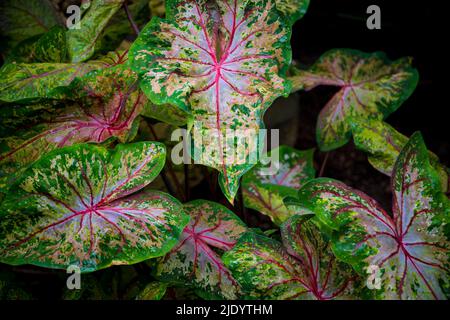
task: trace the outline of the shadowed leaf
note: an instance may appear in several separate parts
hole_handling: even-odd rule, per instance
[[[313,165],[313,150],[299,151],[287,146],[281,146],[273,150],[265,157],[272,160],[271,166],[277,166],[273,169],[276,173],[268,171],[268,167],[258,164],[245,174],[242,183],[245,207],[246,206],[269,216],[275,224],[280,225],[292,214],[284,204],[283,199],[289,196],[295,196],[299,188],[307,181],[315,177],[315,171]],[[274,164],[278,161],[278,165]]]

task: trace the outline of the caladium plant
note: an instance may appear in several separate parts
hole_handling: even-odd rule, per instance
[[[123,299],[146,300],[173,299],[445,299],[450,295],[449,264],[450,174],[445,158],[446,144],[439,144],[439,136],[428,151],[420,135],[404,136],[411,128],[386,124],[383,120],[411,96],[419,79],[410,57],[391,61],[382,52],[370,53],[347,49],[334,49],[323,54],[310,68],[304,68],[301,60],[317,59],[294,52],[299,61],[291,62],[291,39],[294,23],[305,15],[310,0],[1,0],[0,11],[0,298],[17,299],[41,298],[49,293],[63,299]],[[315,119],[319,105],[307,107],[317,91],[304,93],[291,100],[279,99],[301,90],[307,91],[322,85],[338,88],[335,94],[318,116],[316,135],[307,133],[311,127],[305,119]],[[370,197],[332,178],[337,176],[360,190],[373,189],[377,199],[384,191],[383,183],[392,178],[393,207],[392,216]],[[67,276],[78,268],[83,272],[81,290],[71,290]],[[278,145],[274,130],[265,137],[265,126],[293,135]],[[319,164],[321,177],[329,173],[330,178],[313,179]],[[347,143],[353,135],[354,144],[329,153]],[[47,276],[56,278],[49,289]],[[52,290],[61,279],[61,291]],[[276,106],[265,114],[276,98]],[[376,175],[370,165],[384,174]],[[299,102],[301,111],[290,101]]]
[[[249,296],[265,299],[298,299],[303,300],[316,299],[320,300],[341,299],[348,299],[352,297],[352,293],[355,289],[353,284],[357,278],[349,266],[337,260],[331,250],[330,242],[321,232],[312,219],[313,215],[297,215],[288,219],[281,227],[283,244],[266,237],[250,233],[245,234],[232,251],[226,252],[223,258],[226,264],[230,268]]]
[[[251,208],[269,216],[275,224],[279,225],[285,221],[291,215],[288,209],[283,202],[284,198],[296,195],[298,189],[307,181],[315,177],[315,170],[313,164],[313,150],[299,151],[287,146],[281,146],[272,150],[266,155],[265,159],[271,159],[273,168],[258,164],[245,174],[242,183],[244,202],[245,206]],[[277,155],[278,159],[273,159],[271,155]]]
[[[163,255],[171,249],[188,220],[179,203],[173,197],[157,192],[147,192],[132,194],[144,187],[154,179],[165,165],[165,147],[159,143],[141,142],[136,144],[118,145],[114,151],[91,145],[80,145],[64,148],[50,153],[35,163],[24,173],[7,194],[0,207],[1,218],[0,225],[0,261],[15,265],[24,263],[56,268],[66,268],[70,265],[80,266],[81,271],[93,271],[115,264],[128,264]]]
[[[231,211],[219,204],[203,200],[195,200],[184,205],[185,212],[190,215],[191,221],[185,228],[179,242],[159,263],[156,269],[156,275],[159,279],[185,285],[190,285],[202,291],[201,295],[231,299],[236,299],[240,294],[240,286],[223,263],[214,249],[225,251],[230,250],[242,234],[247,231],[245,224]]]
[[[353,139],[356,147],[368,153],[368,160],[376,169],[385,174],[390,176],[393,170],[397,158],[402,149],[408,141],[408,138],[397,131],[390,125],[380,120],[356,119],[352,119],[351,124]],[[443,192],[449,191],[449,178],[447,172],[448,169],[440,163],[438,157],[430,151],[429,155],[431,164],[440,178]]]
[[[262,116],[276,97],[289,94],[290,88],[289,82],[283,78],[291,58],[289,41],[291,29],[290,24],[277,10],[275,2],[271,0],[251,1],[172,1],[168,0],[165,21],[155,18],[147,25],[133,45],[130,51],[133,69],[142,76],[141,88],[153,103],[161,105],[169,103],[192,113],[195,124],[193,148],[193,155],[196,162],[218,169],[220,173],[219,183],[226,197],[232,202],[238,189],[240,177],[254,165],[249,162],[250,155],[258,152],[258,147],[254,142],[246,140],[246,136],[250,136],[250,140],[256,140],[263,125]],[[237,133],[235,137],[227,135],[232,130]],[[240,158],[235,159],[237,153]]]
[[[5,188],[14,180],[16,175],[29,164],[37,160],[46,153],[55,149],[83,142],[101,143],[111,138],[116,138],[122,142],[127,142],[136,132],[137,128],[135,120],[145,105],[146,99],[143,94],[137,91],[137,75],[123,65],[92,72],[76,81],[71,87],[71,95],[75,95],[78,99],[72,105],[54,110],[34,127],[4,138],[0,138],[0,190]]]
[[[294,75],[290,78],[293,83],[293,90],[310,90],[319,85],[337,86],[341,88],[325,106],[318,117],[317,128],[317,141],[321,150],[328,151],[340,147],[349,141],[351,134],[351,118],[374,119],[383,119],[398,108],[413,92],[418,82],[418,73],[411,65],[411,60],[407,58],[392,61],[388,60],[384,53],[364,53],[356,50],[342,49],[335,49],[324,53],[313,66],[306,70],[291,69]]]
[[[444,299],[448,296],[449,280],[449,253],[450,247],[448,226],[450,211],[449,201],[441,191],[438,177],[431,166],[427,149],[420,134],[414,134],[399,155],[392,174],[393,216],[389,216],[377,202],[361,192],[355,190],[338,181],[325,178],[314,180],[306,184],[299,192],[300,201],[317,214],[320,220],[336,231],[332,239],[333,250],[339,258],[351,264],[359,273],[364,273],[368,267],[373,266],[381,271],[381,297],[385,299]]]

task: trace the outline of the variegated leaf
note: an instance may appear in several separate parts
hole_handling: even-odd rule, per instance
[[[160,121],[177,127],[181,127],[185,125],[189,125],[189,123],[192,123],[192,116],[187,112],[174,106],[168,104],[164,105],[158,105],[151,103],[149,100],[145,105],[141,113],[142,116],[152,118]]]
[[[84,144],[65,148],[50,153],[32,165],[13,186],[0,206],[0,261],[11,265],[30,264],[53,268],[66,268],[70,265],[78,265],[84,273],[100,269],[111,265],[130,264],[166,254],[176,243],[188,219],[177,200],[163,193],[149,191],[133,194],[144,187],[154,179],[163,168],[165,160],[165,149],[163,144],[149,142],[143,142],[134,144],[118,145],[113,152],[102,147]]]
[[[305,14],[308,8],[310,1],[311,0],[275,0],[277,9],[281,12],[293,23],[298,20],[302,18]]]
[[[93,72],[76,81],[70,88],[73,98],[81,99],[72,105],[54,110],[33,127],[18,131],[11,136],[0,138],[0,190],[7,188],[20,172],[24,170],[29,164],[37,160],[44,154],[55,149],[80,143],[87,142],[101,143],[111,138],[116,138],[122,142],[126,142],[136,133],[137,127],[136,119],[145,104],[145,96],[137,90],[137,77],[135,73],[123,66],[118,66]]]
[[[196,162],[220,170],[219,183],[226,197],[232,202],[238,189],[240,177],[255,164],[249,160],[257,151],[257,136],[263,125],[262,117],[265,111],[277,97],[288,94],[291,85],[283,77],[291,58],[291,53],[289,41],[291,28],[276,10],[274,0],[260,0],[256,1],[244,0],[192,1],[170,0],[166,2],[167,20],[155,18],[146,26],[130,50],[134,68],[142,77],[141,87],[152,102],[158,105],[171,104],[192,113],[194,119],[193,140],[193,156]]]
[[[169,254],[161,260],[157,267],[156,276],[163,281],[169,281],[180,284],[192,286],[202,291],[207,298],[217,298],[236,299],[240,293],[240,287],[229,271],[223,264],[220,257],[215,251],[217,249],[226,251],[231,249],[237,240],[246,230],[244,223],[232,212],[220,204],[203,200],[195,200],[184,205],[184,210],[191,216],[191,221],[182,234],[179,244],[175,246]]]
[[[89,7],[76,27],[67,32],[67,41],[69,54],[72,62],[76,63],[88,60],[94,53],[98,42],[107,24],[112,17],[122,6],[125,0],[92,0]]]
[[[53,27],[46,33],[21,42],[10,52],[6,58],[5,63],[33,63],[38,62],[61,63],[66,62],[67,55],[66,36],[66,30],[60,26]]]
[[[297,70],[290,79],[293,83],[294,90],[309,90],[320,85],[336,86],[341,88],[322,110],[319,116],[317,126],[317,140],[321,151],[328,151],[339,147],[347,143],[351,137],[350,118],[373,119],[383,119],[398,108],[413,92],[418,82],[418,75],[417,70],[411,67],[411,59],[405,58],[394,61],[388,60],[382,52],[370,53],[364,53],[356,50],[340,49],[334,49],[326,53],[308,70]]]
[[[223,259],[225,263],[250,297],[262,299],[291,300],[295,299],[302,300],[316,299],[324,300],[349,298],[352,287],[351,281],[353,276],[349,267],[337,262],[330,248],[328,241],[324,239],[319,230],[310,219],[312,215],[292,217],[283,224],[282,229],[283,241],[286,247],[282,246],[279,242],[263,236],[247,232],[238,242],[232,250],[224,254]]]
[[[316,213],[322,222],[337,230],[333,239],[333,250],[339,258],[353,265],[358,272],[365,273],[368,267],[381,272],[381,288],[379,295],[385,299],[445,299],[449,288],[449,251],[450,247],[448,227],[450,212],[450,203],[440,190],[438,179],[430,164],[427,151],[420,134],[414,134],[400,154],[395,166],[392,179],[393,199],[393,219],[375,201],[366,195],[349,187],[342,183],[329,179],[318,179],[308,183],[300,190],[300,198],[304,204]]]
[[[50,63],[39,63],[29,64],[15,63],[4,65],[0,70],[0,101],[7,102],[26,102],[46,98],[57,98],[61,96],[57,88],[69,86],[76,77],[79,77],[93,70],[107,66],[105,62],[97,61],[89,61],[91,62],[80,64]]]
[[[315,177],[315,170],[313,166],[313,150],[300,151],[287,146],[282,146],[272,150],[264,157],[271,160],[276,167],[271,173],[268,167],[258,164],[245,174],[242,182],[244,201],[245,206],[251,208],[269,216],[275,224],[279,225],[285,221],[291,214],[283,202],[284,197],[295,196],[299,188],[307,181]]]
[[[394,166],[399,154],[408,141],[408,138],[397,131],[390,125],[380,120],[370,119],[351,119],[351,125],[354,142],[357,148],[368,153],[368,160],[376,169],[385,174],[390,176],[393,170]],[[438,157],[429,151],[430,160],[433,167],[439,176],[443,192],[447,192],[448,188],[448,175],[445,166],[439,163]]]

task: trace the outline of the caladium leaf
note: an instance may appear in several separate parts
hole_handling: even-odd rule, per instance
[[[281,12],[293,23],[298,20],[302,18],[305,14],[308,8],[310,1],[311,0],[275,0],[277,8],[280,12]]]
[[[149,117],[174,126],[179,127],[192,123],[192,118],[191,114],[183,110],[168,104],[164,105],[158,105],[151,103],[149,100],[145,105],[145,106],[141,113],[142,116]]]
[[[220,204],[204,200],[195,200],[184,205],[185,212],[191,216],[191,222],[184,230],[179,242],[166,257],[161,260],[157,267],[156,276],[163,281],[169,281],[180,284],[193,286],[194,288],[199,289],[209,298],[217,298],[236,299],[240,292],[240,287],[229,271],[223,264],[218,254],[212,249],[230,250],[238,239],[246,230],[245,224],[232,212]]]
[[[418,75],[417,70],[411,67],[411,59],[405,58],[390,62],[382,52],[370,53],[364,53],[356,50],[340,49],[335,49],[325,53],[309,70],[297,70],[291,78],[294,90],[309,90],[320,85],[336,86],[341,88],[322,110],[319,116],[317,126],[317,140],[321,151],[328,151],[339,147],[347,143],[351,136],[350,119],[359,117],[365,119],[383,119],[398,108],[413,92],[418,82]]]
[[[306,216],[293,216],[282,225],[283,241],[287,247],[270,238],[252,233],[246,233],[238,242],[232,250],[224,254],[223,260],[249,296],[264,299],[288,300],[297,299],[302,300],[317,299],[324,300],[349,298],[349,294],[352,290],[352,284],[353,276],[349,267],[337,261],[331,251],[329,243],[321,234],[319,229],[310,221],[311,215]]]
[[[109,21],[113,16],[121,7],[125,0],[92,0],[88,9],[79,23],[78,28],[73,28],[67,32],[67,41],[69,54],[72,62],[80,62],[88,60],[94,53],[96,48],[96,45]]]
[[[146,26],[130,50],[132,66],[142,77],[141,87],[152,102],[158,105],[172,104],[186,111],[192,112],[194,120],[193,138],[193,156],[196,162],[220,170],[219,183],[226,197],[232,203],[239,186],[239,178],[255,164],[249,162],[250,154],[255,154],[258,146],[246,140],[257,141],[257,136],[263,125],[262,117],[265,111],[277,97],[288,94],[291,84],[283,78],[291,58],[291,53],[289,41],[291,27],[279,13],[273,0],[250,1],[246,0],[219,0],[212,3],[206,0],[196,1],[168,0],[166,4],[167,20],[155,18]]]
[[[59,63],[66,62],[67,53],[66,38],[66,30],[60,26],[54,26],[49,31],[42,35],[36,36],[21,42],[14,48],[6,58],[5,63],[21,63],[44,62],[54,62]]]
[[[300,151],[287,146],[282,146],[272,150],[264,157],[273,161],[278,161],[273,173],[269,171],[267,166],[260,164],[257,165],[244,175],[242,184],[245,207],[246,206],[269,216],[275,224],[280,225],[292,214],[284,204],[283,199],[290,196],[295,196],[299,188],[307,181],[315,177],[315,170],[313,164],[313,154],[314,150]]]
[[[145,288],[136,296],[136,300],[161,300],[164,296],[166,293],[166,289],[167,291],[168,284],[161,282],[160,282],[154,281],[156,282],[152,282],[145,286]]]
[[[358,272],[363,273],[370,267],[381,271],[381,299],[445,299],[449,286],[449,250],[450,246],[448,227],[450,208],[448,200],[440,190],[438,179],[430,164],[426,147],[420,134],[414,134],[400,154],[395,166],[392,179],[393,199],[393,219],[375,201],[366,195],[347,186],[340,182],[329,179],[317,179],[306,184],[300,191],[300,198],[305,205],[315,212],[320,220],[338,231],[333,238],[333,250],[339,258],[353,265]]]
[[[408,138],[397,131],[390,125],[380,120],[368,119],[352,119],[351,124],[352,132],[355,145],[358,149],[365,151],[368,155],[368,159],[372,166],[381,172],[390,176],[393,170],[394,166],[399,154],[408,141]],[[448,188],[448,175],[445,166],[439,163],[438,157],[429,151],[430,160],[433,167],[436,171],[440,178],[443,192],[447,192]]]
[[[8,37],[8,45],[13,46],[22,41],[33,36],[44,33],[50,30],[51,27],[61,24],[53,7],[49,0],[2,0],[0,4],[0,30],[3,35]]]
[[[44,154],[55,149],[80,143],[87,142],[101,143],[111,138],[116,138],[121,142],[127,142],[136,133],[138,122],[134,121],[144,106],[145,98],[143,94],[137,90],[137,77],[135,73],[123,66],[117,66],[111,68],[95,71],[76,81],[70,88],[74,95],[81,100],[68,107],[56,109],[35,126],[18,132],[5,138],[0,138],[0,190],[10,186],[12,181],[25,169],[27,165],[37,160]]]
[[[0,69],[0,101],[7,102],[29,102],[40,99],[49,98],[57,98],[61,96],[57,89],[61,87],[66,87],[70,85],[75,78],[83,75],[93,70],[105,67],[107,63],[100,61],[89,61],[91,62],[80,64],[52,63],[43,63],[25,64],[21,63],[15,64],[13,63],[5,65]]]
[[[118,145],[113,152],[102,147],[85,144],[69,147],[49,153],[31,166],[15,184],[0,206],[0,261],[11,265],[28,264],[54,268],[66,268],[70,265],[78,265],[82,272],[94,271],[112,265],[136,263],[147,259],[164,255],[175,245],[188,219],[178,201],[172,197],[163,193],[149,191],[133,194],[151,182],[163,168],[165,160],[165,146],[151,141],[132,144]]]

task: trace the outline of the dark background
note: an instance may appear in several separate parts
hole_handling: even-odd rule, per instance
[[[445,23],[445,10],[433,1],[414,1],[392,0],[388,1],[346,0],[312,0],[307,13],[294,27],[292,38],[293,58],[303,64],[310,65],[322,54],[331,48],[351,48],[368,52],[383,51],[392,60],[407,56],[413,57],[413,64],[418,69],[420,78],[418,86],[410,98],[396,111],[385,120],[401,133],[409,136],[416,131],[421,131],[429,149],[438,155],[442,162],[448,166],[450,162],[449,122],[448,113],[448,93],[450,89],[444,87],[448,81],[442,81],[448,73],[448,60],[444,46],[449,37]],[[377,199],[389,212],[391,195],[389,179],[375,170],[367,163],[366,156],[357,150],[350,144],[330,153],[324,175],[339,179],[367,193]],[[320,87],[308,92],[300,92],[300,121],[296,146],[300,149],[315,147],[315,125],[318,113],[337,90],[332,88]],[[381,8],[381,30],[370,30],[366,27],[367,7],[373,3]],[[316,156],[316,167],[320,166],[325,154],[318,152]]]

